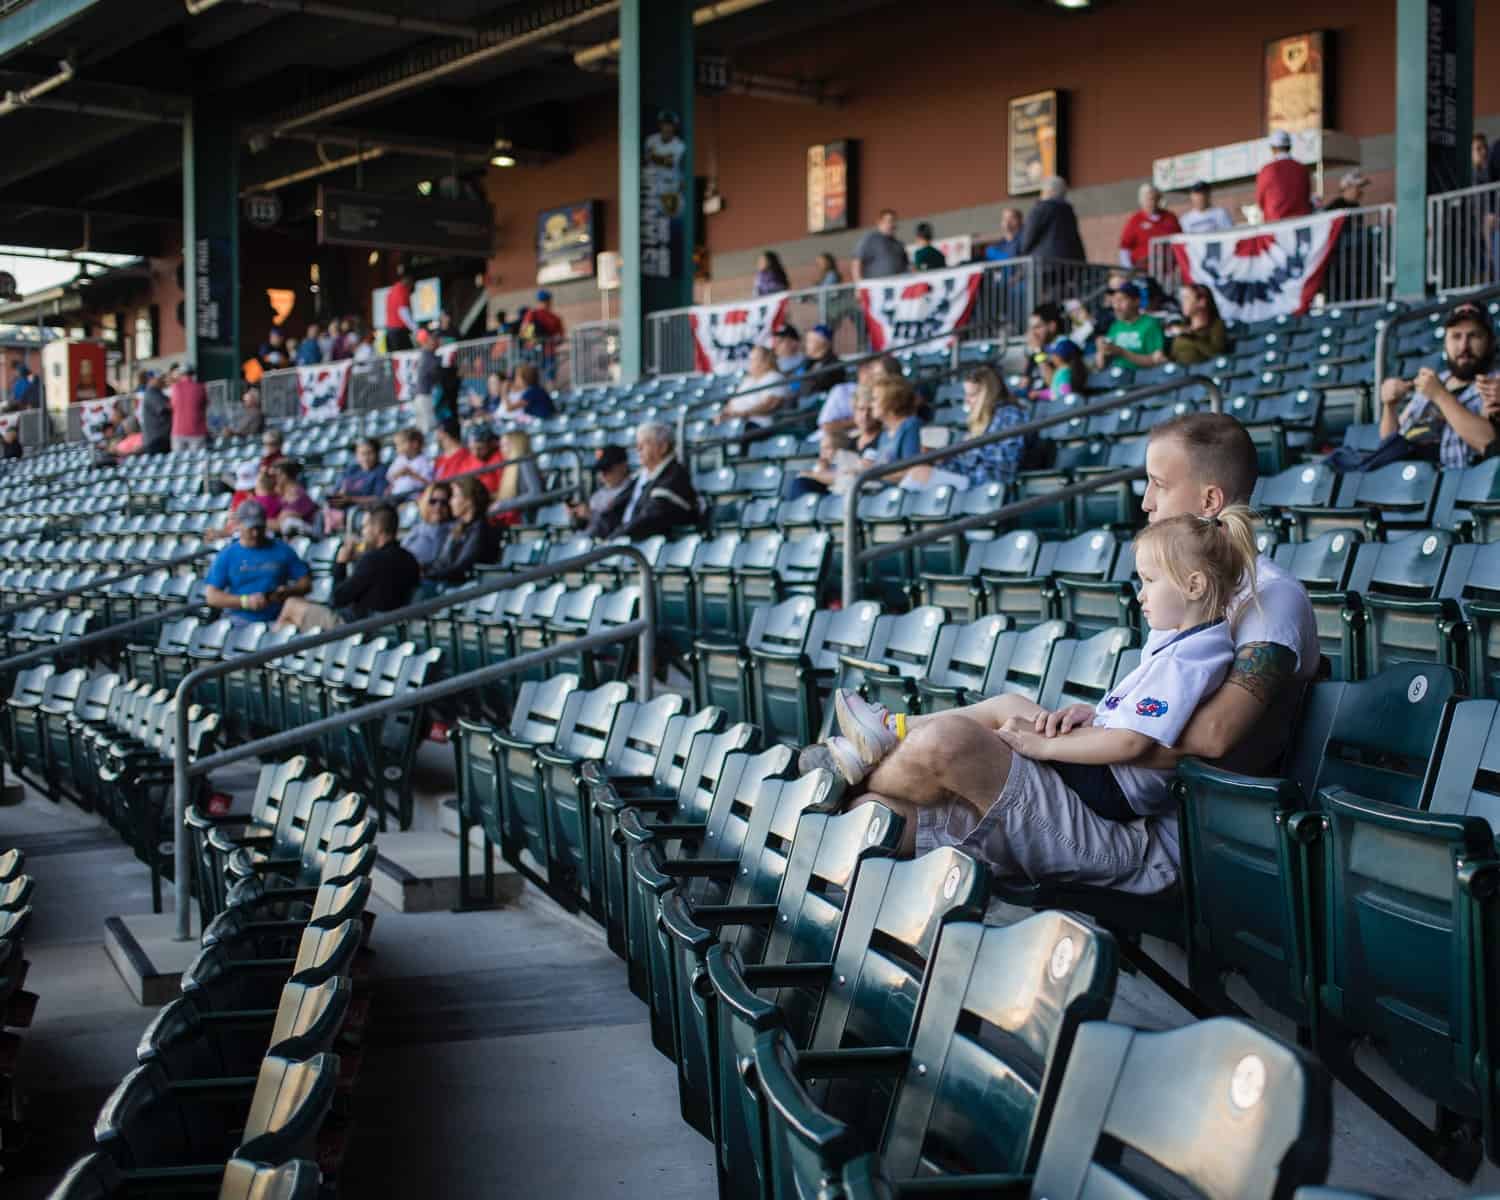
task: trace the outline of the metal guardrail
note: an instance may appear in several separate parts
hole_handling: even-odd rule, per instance
[[[571,375],[571,386],[575,388],[617,382],[621,337],[621,324],[617,319],[574,324],[569,334]]]
[[[864,484],[915,467],[941,461],[965,451],[1038,432],[1077,419],[1098,415],[1191,387],[1201,387],[1209,393],[1212,411],[1222,412],[1224,395],[1218,385],[1209,377],[1186,375],[1181,378],[1111,396],[1098,403],[1077,407],[901,460],[872,466],[858,474],[845,495],[842,598],[845,608],[857,602],[861,566],[885,555],[950,536],[955,532],[991,525],[1065,498],[1101,488],[1144,474],[1137,467],[1095,477],[1082,484],[1072,484],[1041,496],[1007,504],[994,511],[940,524],[906,538],[859,551],[857,509]]]
[[[190,615],[203,607],[201,601],[172,605],[152,613],[133,618],[62,643],[50,643],[26,652],[0,660],[0,673],[17,670],[48,661],[64,650],[72,652],[116,642],[122,634],[160,622]]]
[[[1428,319],[1435,314],[1446,312],[1454,304],[1454,299],[1442,299],[1417,306],[1388,316],[1381,325],[1377,333],[1374,355],[1373,393],[1376,412],[1380,411],[1380,392],[1385,379],[1388,360],[1388,351],[1393,331],[1400,327]],[[1500,297],[1500,283],[1464,294],[1463,300],[1478,303]]]
[[[1016,336],[1023,332],[1029,312],[1040,302],[1080,296],[1099,287],[1114,265],[1082,263],[1027,257],[984,264],[978,294],[970,319],[953,334],[958,341],[974,339],[978,328],[994,328]],[[785,292],[785,320],[803,330],[818,324],[827,325],[832,333],[834,350],[841,356],[864,356],[873,350],[860,300],[858,283],[844,282],[830,286]],[[649,375],[693,374],[696,360],[692,321],[693,307],[659,311],[647,316],[645,363]],[[896,277],[920,282],[922,272]],[[927,339],[908,348],[914,348],[940,339]]]
[[[1325,304],[1352,307],[1381,303],[1389,299],[1394,285],[1393,245],[1395,207],[1392,203],[1336,210],[1345,221],[1325,272],[1321,294]],[[1233,227],[1226,231],[1203,234],[1178,234],[1153,239],[1149,246],[1148,271],[1166,291],[1173,291],[1184,283],[1174,248],[1209,241],[1257,237],[1302,224],[1307,218],[1293,218],[1283,221]]]
[[[1427,196],[1427,282],[1441,298],[1482,288],[1500,281],[1500,182],[1493,182]]]
[[[174,893],[176,940],[190,940],[190,864],[185,822],[191,779],[245,758],[276,752],[352,725],[456,695],[560,657],[639,637],[637,700],[651,699],[655,650],[654,569],[640,549],[627,544],[611,544],[561,561],[520,570],[413,605],[289,641],[279,646],[205,665],[184,676],[175,693],[174,790]],[[560,576],[597,562],[620,557],[635,559],[641,588],[641,618],[610,630],[520,656],[264,738],[189,762],[189,696],[202,683],[234,671],[251,669],[281,658],[468,603],[474,599],[528,582]]]

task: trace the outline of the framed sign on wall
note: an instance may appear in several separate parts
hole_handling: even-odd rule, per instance
[[[847,139],[809,147],[807,154],[807,227],[809,234],[849,229],[856,224],[855,197],[857,143]]]
[[[1053,89],[1009,100],[1007,192],[1012,196],[1039,193],[1043,181],[1050,176],[1065,174],[1064,94]]]
[[[595,256],[597,252],[598,203],[592,199],[539,211],[537,222],[537,284],[545,285],[592,277],[595,269]]]
[[[1280,38],[1267,43],[1264,62],[1265,130],[1267,135],[1278,129],[1292,133],[1334,128],[1331,111],[1331,35],[1321,32],[1311,32]]]

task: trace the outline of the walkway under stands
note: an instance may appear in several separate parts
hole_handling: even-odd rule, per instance
[[[525,1196],[530,1200],[577,1200],[582,1197],[705,1198],[716,1193],[710,1145],[680,1120],[674,1066],[651,1046],[645,1007],[627,990],[624,968],[593,923],[572,917],[530,888],[514,906],[492,912],[399,914],[371,899],[379,913],[368,1040],[340,1193],[349,1200],[402,1196],[459,1197]],[[139,863],[111,830],[69,805],[55,806],[30,791],[22,805],[0,809],[0,844],[25,850],[27,871],[36,879],[35,912],[25,948],[32,965],[27,984],[41,999],[25,1041],[18,1074],[30,1097],[31,1142],[21,1154],[5,1159],[0,1191],[9,1200],[44,1198],[71,1163],[91,1148],[91,1128],[100,1104],[130,1065],[148,1013],[134,1004],[101,947],[106,915],[149,912],[149,889]],[[1413,1198],[1459,1196],[1467,1191],[1423,1158],[1340,1088],[1330,1184]],[[1111,1019],[1157,1029],[1186,1019],[1147,982],[1122,975]],[[452,785],[447,748],[427,744],[419,761],[419,825],[436,829],[438,800]],[[1500,1171],[1487,1165],[1467,1193],[1500,1190]],[[252,786],[252,770],[237,777]]]

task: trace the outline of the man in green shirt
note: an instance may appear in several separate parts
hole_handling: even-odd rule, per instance
[[[1105,370],[1113,359],[1128,368],[1154,366],[1166,362],[1164,332],[1160,321],[1142,312],[1145,290],[1144,285],[1134,281],[1127,281],[1109,290],[1108,301],[1116,317],[1104,336],[1096,339],[1096,368]]]
[[[913,265],[916,271],[941,270],[947,266],[946,259],[942,251],[933,245],[934,231],[930,223],[922,222],[917,225],[915,231],[918,247],[912,255]]]

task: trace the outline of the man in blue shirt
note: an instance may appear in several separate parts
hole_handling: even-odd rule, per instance
[[[234,513],[239,532],[237,540],[226,545],[215,558],[206,576],[206,600],[211,607],[228,611],[233,620],[270,622],[278,618],[284,599],[307,594],[312,586],[309,568],[285,542],[269,540],[266,529],[267,518],[264,508],[255,500],[245,500]]]
[[[11,408],[16,409],[26,409],[39,407],[39,387],[36,379],[24,361],[17,361],[14,365],[16,376],[11,388]]]

